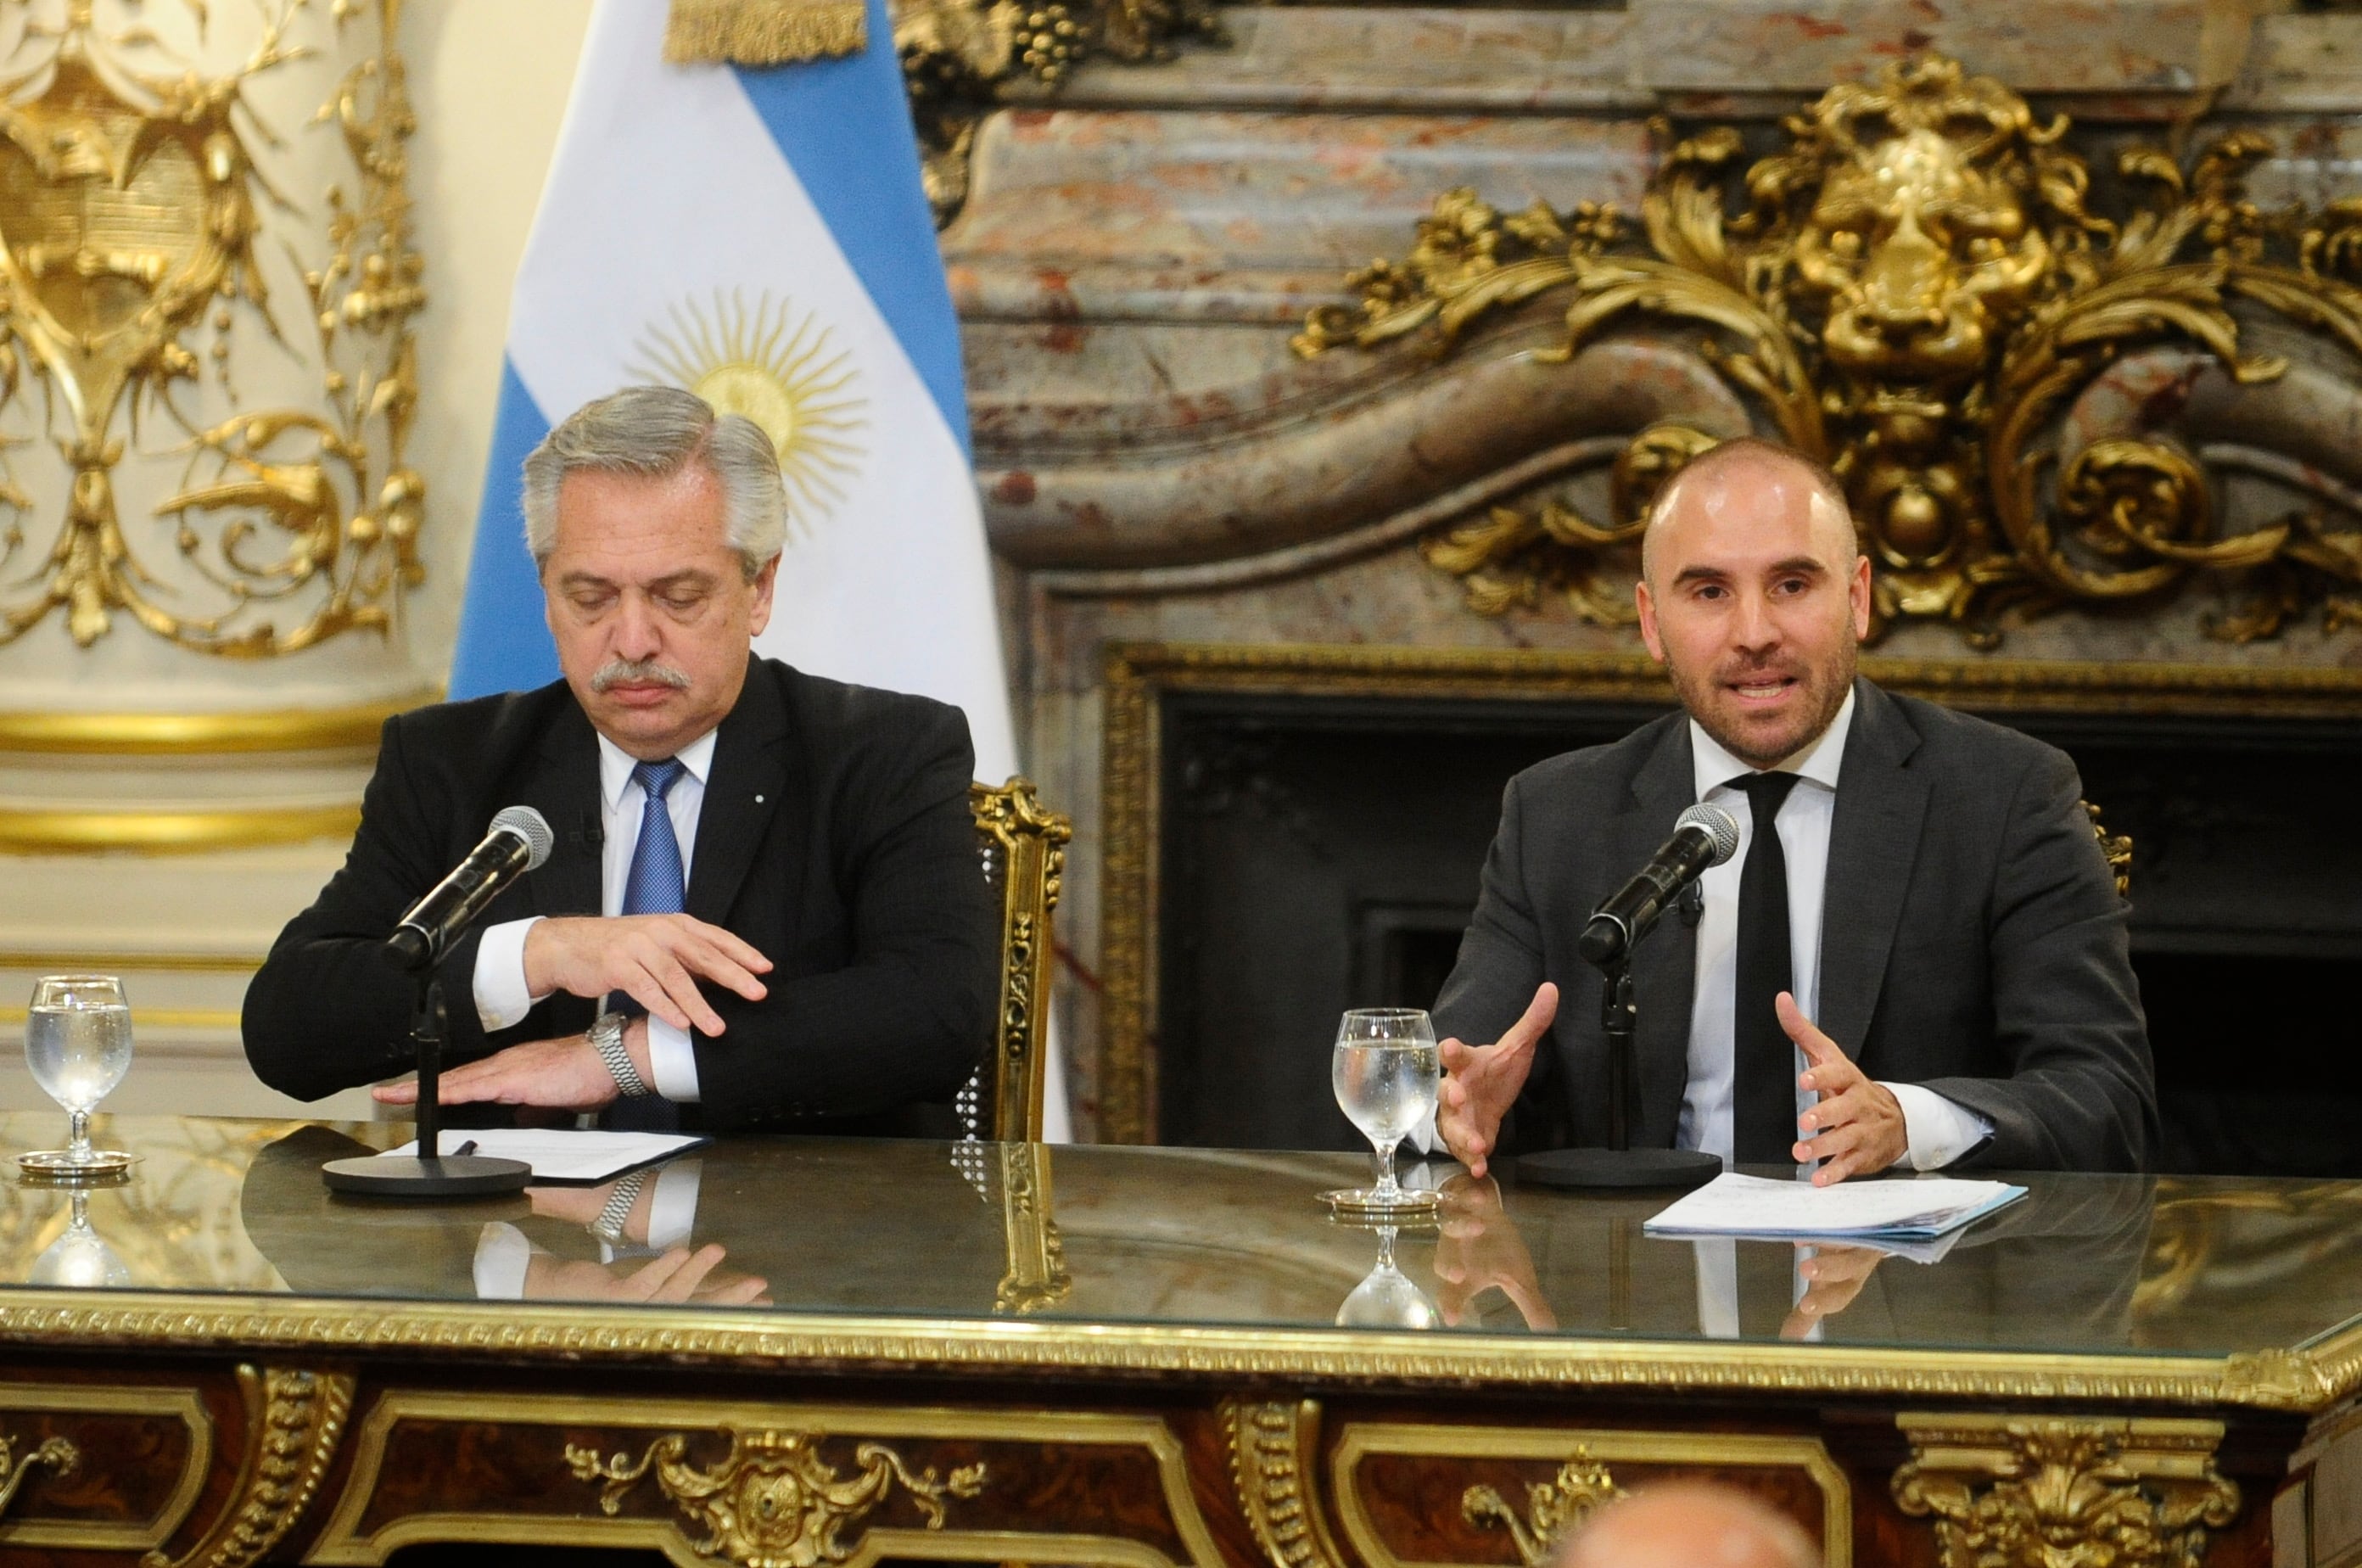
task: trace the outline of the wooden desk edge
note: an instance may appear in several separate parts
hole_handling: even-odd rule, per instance
[[[1469,1338],[1396,1332],[1010,1320],[893,1318],[557,1303],[432,1303],[182,1292],[102,1292],[0,1287],[0,1343],[50,1348],[278,1349],[576,1362],[660,1358],[670,1364],[816,1364],[833,1372],[925,1368],[988,1373],[1055,1370],[1310,1379],[1346,1384],[1471,1384],[1945,1397],[2134,1401],[2319,1413],[2362,1389],[2362,1323],[2350,1324],[2301,1346],[2223,1356],[1942,1350],[1825,1345],[1555,1338]]]

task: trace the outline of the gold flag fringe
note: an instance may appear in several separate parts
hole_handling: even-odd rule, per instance
[[[866,8],[861,0],[671,0],[665,46],[665,59],[675,63],[726,63],[764,66],[858,52],[866,44]]]

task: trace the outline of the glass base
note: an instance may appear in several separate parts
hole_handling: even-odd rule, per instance
[[[48,1180],[73,1181],[127,1174],[138,1156],[123,1151],[94,1149],[79,1158],[69,1149],[22,1153],[17,1159],[20,1170],[27,1175]]]
[[[1399,1189],[1394,1196],[1382,1195],[1376,1188],[1363,1189],[1334,1189],[1319,1193],[1319,1198],[1337,1217],[1350,1219],[1417,1219],[1434,1215],[1440,1204],[1440,1195],[1432,1190]]]

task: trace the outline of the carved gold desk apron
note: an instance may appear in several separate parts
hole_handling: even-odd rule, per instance
[[[433,1209],[366,1207],[326,1194],[317,1163],[403,1129],[122,1117],[104,1133],[144,1157],[132,1183],[80,1194],[9,1185],[0,1214],[0,1562],[373,1563],[421,1542],[652,1548],[679,1563],[818,1564],[892,1558],[1329,1568],[1540,1562],[1562,1533],[1614,1495],[1672,1475],[1711,1475],[1750,1489],[1800,1521],[1835,1564],[2336,1564],[2362,1560],[2362,1246],[2354,1184],[2054,1176],[1931,1263],[1830,1249],[1805,1275],[1785,1244],[1666,1242],[1639,1232],[1658,1202],[1451,1187],[1451,1235],[1400,1234],[1390,1256],[1431,1331],[1335,1326],[1380,1256],[1381,1238],[1328,1223],[1311,1195],[1359,1172],[1352,1155],[758,1138],[725,1143],[609,1184]],[[53,1117],[0,1117],[0,1156],[54,1135]]]

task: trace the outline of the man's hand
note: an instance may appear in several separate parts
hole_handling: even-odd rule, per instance
[[[1456,1327],[1469,1316],[1476,1297],[1491,1287],[1499,1286],[1519,1311],[1529,1329],[1554,1331],[1558,1323],[1540,1287],[1529,1253],[1515,1224],[1506,1213],[1496,1182],[1458,1175],[1440,1188],[1440,1234],[1432,1265],[1438,1283],[1436,1297],[1445,1324]]]
[[[438,1098],[441,1104],[489,1103],[594,1111],[615,1099],[620,1092],[614,1077],[583,1034],[522,1043],[447,1072],[440,1077]],[[644,1081],[652,1081],[644,1021],[635,1020],[625,1030],[625,1044]],[[388,1105],[413,1105],[418,1097],[414,1080],[374,1088],[372,1098]]]
[[[1886,1254],[1870,1248],[1848,1246],[1799,1246],[1796,1271],[1806,1283],[1806,1289],[1783,1323],[1781,1332],[1783,1339],[1802,1340],[1807,1337],[1816,1324],[1846,1309],[1857,1297]]]
[[[1816,1186],[1832,1185],[1851,1176],[1880,1172],[1904,1157],[1908,1151],[1907,1127],[1900,1103],[1888,1088],[1867,1077],[1831,1040],[1805,1017],[1790,993],[1783,991],[1774,1002],[1782,1027],[1812,1064],[1799,1078],[1800,1088],[1819,1093],[1819,1104],[1800,1118],[1801,1137],[1792,1151],[1796,1161],[1820,1160],[1812,1180]]]
[[[523,1295],[527,1298],[648,1302],[697,1302],[707,1305],[770,1305],[763,1277],[715,1272],[726,1254],[722,1245],[710,1243],[697,1249],[675,1248],[625,1274],[590,1261],[565,1261],[539,1253],[530,1262]]]
[[[1535,1045],[1550,1026],[1559,1000],[1556,986],[1543,982],[1523,1016],[1491,1046],[1470,1046],[1453,1038],[1441,1042],[1440,1054],[1445,1076],[1439,1091],[1437,1131],[1454,1157],[1465,1165],[1473,1177],[1482,1178],[1487,1171],[1487,1157],[1496,1144],[1500,1123],[1515,1101],[1530,1071]]]
[[[712,1036],[722,1034],[725,1025],[697,989],[698,978],[711,979],[751,1001],[767,994],[759,976],[771,970],[771,961],[733,933],[683,914],[595,917],[549,918],[535,922],[526,934],[522,958],[529,994],[538,999],[557,990],[594,999],[620,990],[673,1026]]]

